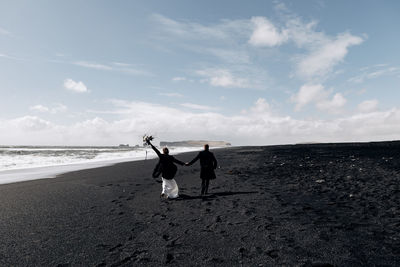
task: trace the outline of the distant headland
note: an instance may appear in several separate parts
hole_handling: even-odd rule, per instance
[[[161,148],[163,146],[186,147],[201,147],[205,145],[205,144],[209,144],[210,147],[224,147],[231,146],[231,143],[223,141],[217,141],[197,140],[188,140],[186,141],[177,141],[173,142],[161,141],[160,144]]]

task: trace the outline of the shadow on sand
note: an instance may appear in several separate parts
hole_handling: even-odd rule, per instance
[[[203,196],[198,195],[196,196],[192,196],[184,194],[180,194],[178,198],[174,200],[187,200],[200,199],[205,200],[210,199],[214,199],[221,196],[241,195],[248,194],[252,194],[259,193],[256,191],[252,191],[236,192],[232,192],[229,191],[225,192],[217,192],[213,193]]]

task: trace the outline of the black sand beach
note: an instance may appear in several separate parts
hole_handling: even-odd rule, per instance
[[[400,142],[385,142],[368,144],[334,144],[232,148],[213,150],[221,167],[217,172],[217,179],[211,182],[210,195],[203,199],[199,197],[200,189],[199,166],[180,167],[176,179],[180,188],[181,199],[168,201],[159,199],[161,185],[150,177],[157,160],[122,163],[113,166],[68,173],[55,178],[4,185],[0,185],[0,266],[161,266],[170,264],[177,266],[400,266]],[[194,158],[195,152],[176,156],[184,162]]]

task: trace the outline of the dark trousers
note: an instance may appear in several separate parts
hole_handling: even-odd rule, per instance
[[[211,180],[207,179],[202,179],[201,191],[201,195],[207,194],[208,193],[209,181]]]

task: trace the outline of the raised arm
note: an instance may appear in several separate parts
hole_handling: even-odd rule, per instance
[[[159,150],[149,141],[146,142],[152,147],[152,148],[156,153],[158,156],[159,157],[161,157],[161,154]]]

